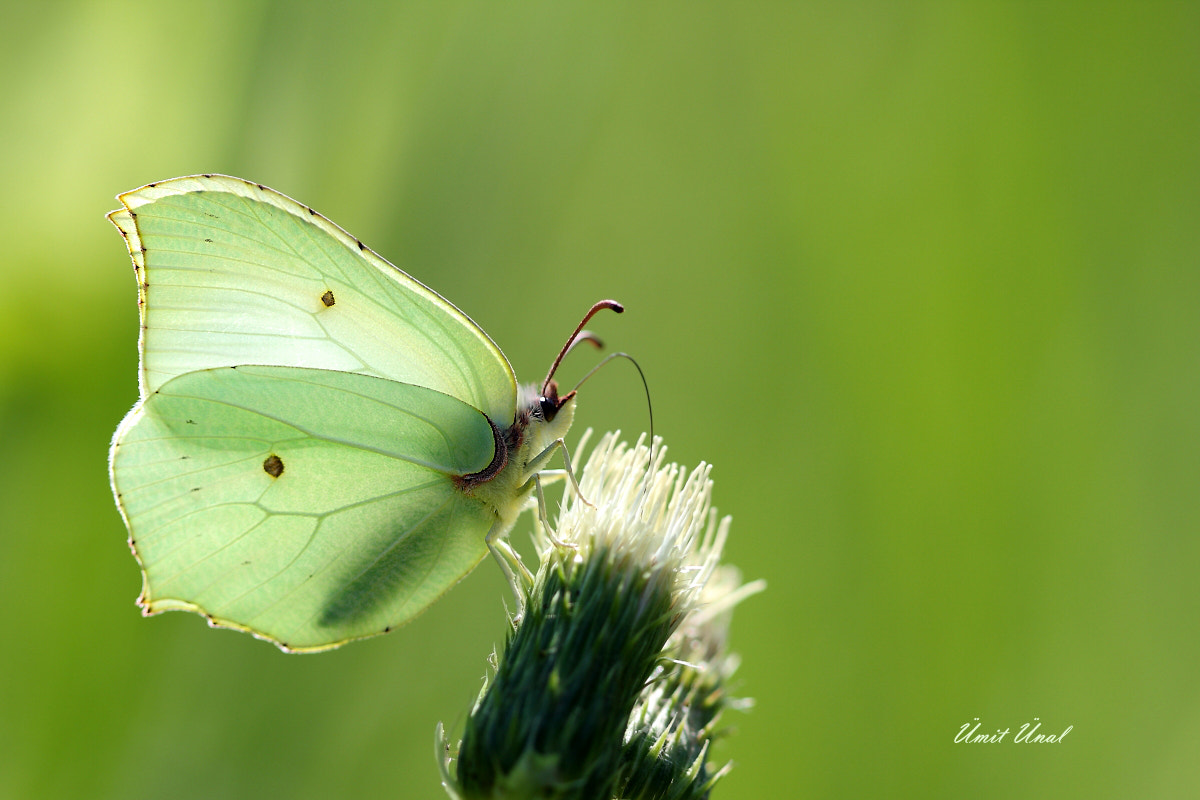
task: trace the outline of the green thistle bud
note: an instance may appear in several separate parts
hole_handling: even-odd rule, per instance
[[[568,491],[555,535],[567,547],[540,540],[540,565],[524,603],[524,612],[467,722],[458,753],[454,780],[444,767],[444,782],[452,797],[587,800],[611,798],[692,798],[705,796],[717,776],[706,772],[705,756],[717,717],[725,705],[724,684],[735,662],[722,654],[731,605],[761,585],[737,588],[736,571],[726,571],[711,586],[724,588],[720,597],[705,590],[716,568],[728,526],[710,507],[711,485],[705,464],[686,477],[677,465],[664,463],[665,449],[656,445],[652,467],[649,450],[640,441],[633,449],[608,435],[591,454],[580,481],[583,498]]]
[[[762,581],[740,586],[740,574],[732,566],[722,565],[707,582],[696,608],[668,643],[663,655],[672,660],[661,664],[643,692],[630,719],[623,751],[622,779],[615,796],[632,800],[701,800],[729,768],[729,764],[712,773],[705,758],[724,708],[748,708],[749,702],[732,698],[727,684],[738,665],[738,658],[724,650],[733,606],[743,598],[766,588]]]

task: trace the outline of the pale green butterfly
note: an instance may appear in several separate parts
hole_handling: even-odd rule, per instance
[[[543,386],[518,389],[511,365],[490,338],[457,308],[311,209],[261,185],[217,174],[160,181],[117,197],[124,206],[108,215],[126,239],[138,277],[140,314],[140,399],[116,430],[110,454],[111,482],[144,578],[139,603],[145,615],[180,609],[204,614],[211,625],[244,630],[290,651],[317,651],[388,631],[410,620],[468,574],[492,547],[503,566],[512,562],[503,538],[529,501],[540,472],[567,432],[574,414],[573,391],[559,398],[552,371]],[[558,359],[579,339],[583,325],[599,308],[622,309],[613,300],[594,305]]]

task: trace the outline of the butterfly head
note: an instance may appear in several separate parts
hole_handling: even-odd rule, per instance
[[[540,388],[533,384],[524,388],[521,406],[526,437],[536,452],[549,445],[557,439],[564,438],[571,425],[575,409],[574,401],[576,392],[572,391],[560,396],[556,382],[552,380]]]
[[[534,412],[535,416],[540,417],[545,423],[553,423],[560,411],[570,404],[570,409],[569,413],[573,415],[574,406],[572,402],[576,394],[574,390],[560,397],[558,393],[558,386],[556,381],[550,380],[545,386],[543,391],[537,399],[537,407]]]

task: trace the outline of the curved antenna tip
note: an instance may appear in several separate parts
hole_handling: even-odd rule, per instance
[[[541,394],[545,394],[556,371],[565,355],[571,350],[584,327],[592,317],[600,311],[605,309],[620,313],[624,313],[624,306],[616,300],[606,299],[595,303],[588,311],[572,333],[554,361],[543,384]],[[589,338],[596,342],[595,337],[589,334]]]

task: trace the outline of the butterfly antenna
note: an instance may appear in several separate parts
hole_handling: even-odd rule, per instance
[[[593,316],[603,309],[610,309],[617,313],[623,313],[624,306],[615,300],[607,299],[595,303],[585,315],[571,335],[553,363],[543,384],[541,394],[545,395],[552,379],[558,367],[565,356],[575,346],[577,339],[586,340],[598,343],[597,339],[592,334],[582,331],[584,327]]]
[[[576,392],[584,382],[609,362],[618,358],[624,358],[631,362],[637,370],[642,381],[646,398],[649,421],[650,445],[650,462],[648,470],[653,467],[654,443],[654,428],[651,398],[646,377],[638,362],[630,354],[623,352],[615,352],[605,357],[582,378],[572,389],[572,393]]]
[[[604,345],[603,341],[594,333],[590,330],[584,329],[577,334],[569,344],[564,355],[568,355],[581,343],[586,342],[598,349],[603,349]]]

